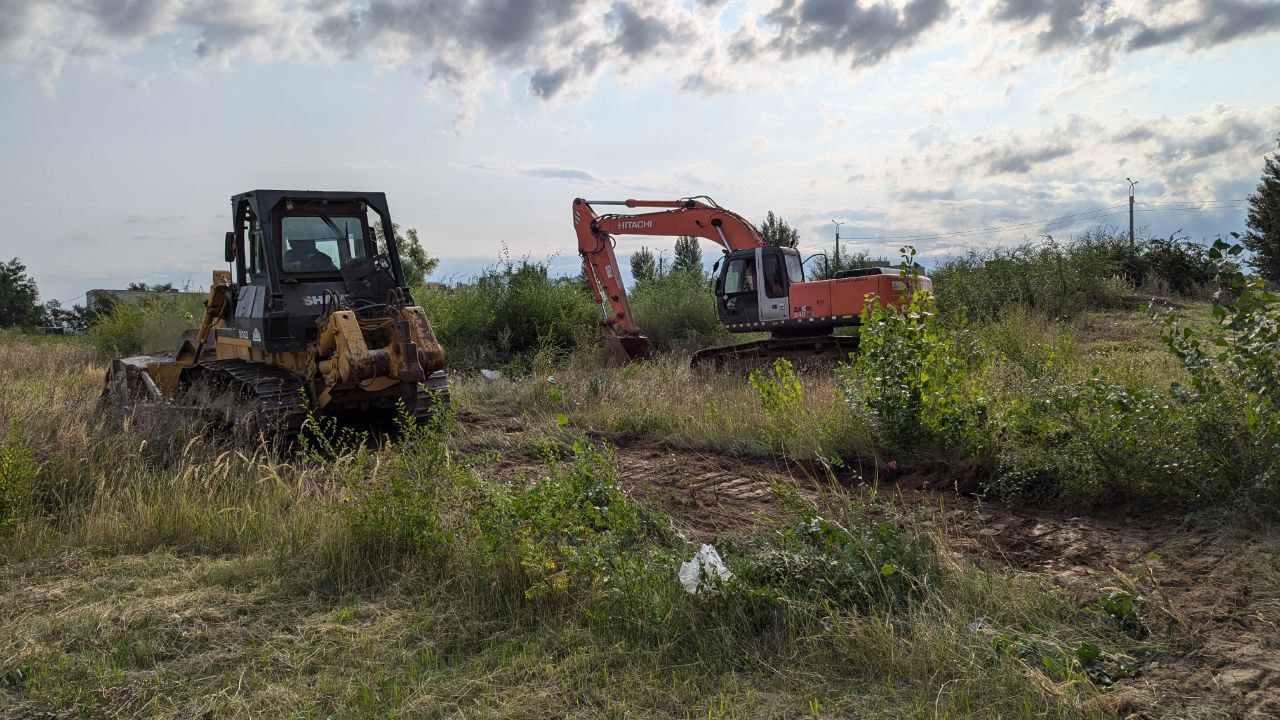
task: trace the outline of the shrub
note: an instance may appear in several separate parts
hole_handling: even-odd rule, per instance
[[[489,553],[502,565],[513,568],[517,586],[525,599],[587,599],[603,584],[607,584],[621,555],[640,540],[640,515],[637,507],[624,495],[618,485],[613,456],[586,443],[575,444],[563,463],[555,451],[546,457],[548,473],[526,484],[508,487],[499,485],[489,486],[487,506],[493,509],[479,523]]]
[[[769,369],[758,369],[751,372],[749,382],[756,394],[767,423],[767,440],[776,453],[784,451],[794,438],[798,430],[804,397],[803,388],[795,373],[791,362],[784,358],[778,358]]]
[[[1083,382],[1056,383],[1049,379],[1037,382],[1007,400],[999,420],[1000,440],[997,473],[987,487],[1002,495],[1018,493],[1053,494],[1064,492],[1086,492],[1100,499],[1151,497],[1182,506],[1218,501],[1221,487],[1215,478],[1211,453],[1194,414],[1159,390],[1116,382],[1096,370],[1094,376]]]
[[[893,520],[874,521],[868,517],[865,507],[853,506],[842,517],[831,519],[810,515],[793,524],[766,546],[744,556],[736,566],[736,580],[740,588],[752,594],[793,602],[800,601],[820,606],[827,604],[864,613],[906,609],[919,599],[916,589],[929,584],[936,571],[933,546],[925,535],[909,535]]]
[[[946,327],[939,319],[930,293],[917,291],[905,307],[885,307],[876,299],[864,308],[859,352],[852,366],[843,366],[837,371],[850,405],[873,416],[886,441],[900,448],[930,446],[978,455],[986,453],[989,444],[985,405],[979,378],[981,359],[969,349],[965,331]]]
[[[585,288],[573,279],[548,277],[548,266],[526,260],[515,263],[509,262],[485,271],[470,284],[447,290],[417,290],[414,297],[425,309],[444,348],[450,365],[457,367],[511,365],[526,372],[533,356],[540,348],[549,347],[571,350],[591,341],[598,328],[599,309]]]
[[[1126,235],[1097,228],[1068,243],[1059,243],[1051,237],[1040,243],[1025,243],[1011,249],[994,249],[944,261],[932,271],[939,307],[945,315],[976,320],[996,319],[1013,307],[1026,307],[1050,317],[1070,316],[1085,310],[1118,306],[1134,286],[1182,295],[1196,295],[1213,280],[1214,270],[1205,247],[1184,237],[1143,238],[1131,245]]]
[[[0,440],[0,536],[6,532],[30,511],[36,495],[37,466],[30,451],[13,432],[7,432]]]
[[[730,337],[717,315],[714,295],[705,279],[696,273],[674,272],[637,285],[630,298],[630,306],[642,333],[649,337],[655,348],[670,351],[688,351],[727,342]]]
[[[1095,367],[1087,379],[1069,379],[1061,369],[1073,359],[1069,338],[1062,336],[1036,347],[1022,341],[1003,323],[985,328],[984,338],[995,362],[1007,363],[1002,384],[993,390],[997,471],[988,488],[1001,494],[1083,492],[1098,498],[1148,498],[1184,507],[1242,505],[1270,512],[1280,508],[1280,408],[1275,401],[1280,363],[1276,297],[1259,278],[1243,275],[1232,260],[1240,251],[1219,241],[1205,253],[1214,270],[1211,283],[1222,289],[1215,295],[1214,312],[1219,321],[1205,343],[1172,312],[1151,315],[1153,321],[1165,323],[1164,341],[1187,373],[1162,389],[1145,378],[1125,378],[1118,373]],[[1013,367],[1022,370],[1022,380],[1008,380]]]
[[[1048,237],[1043,243],[1026,243],[1011,249],[996,249],[944,261],[932,271],[940,311],[949,316],[979,320],[996,319],[1010,307],[1024,306],[1052,317],[1072,314],[1084,309],[1117,306],[1128,288],[1113,281],[1121,267],[1115,258],[1096,243],[1081,242],[1064,245]]]
[[[1190,375],[1190,388],[1175,383],[1170,389],[1174,400],[1191,409],[1200,420],[1199,432],[1211,439],[1218,475],[1224,476],[1248,499],[1280,510],[1280,302],[1261,277],[1242,274],[1236,261],[1243,248],[1218,239],[1208,253],[1216,268],[1215,283],[1219,289],[1213,298],[1213,313],[1218,322],[1208,340],[1213,349],[1207,349],[1190,329],[1182,326],[1176,313],[1169,311],[1164,316],[1164,341]]]
[[[109,311],[97,317],[89,333],[90,340],[102,357],[116,357],[176,348],[183,331],[198,325],[203,312],[202,301],[197,298],[176,294],[170,295],[155,295],[133,303],[115,302]]]

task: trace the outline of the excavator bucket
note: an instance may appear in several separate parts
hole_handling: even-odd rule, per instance
[[[621,365],[634,360],[648,358],[651,353],[651,347],[648,338],[644,336],[618,336],[610,335],[606,337],[604,348],[605,361],[611,364]]]

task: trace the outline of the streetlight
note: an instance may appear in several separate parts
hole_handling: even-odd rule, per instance
[[[1139,181],[1127,177],[1126,179],[1129,183],[1129,232],[1130,248],[1132,249],[1135,241],[1134,234],[1134,221],[1135,187]]]
[[[839,247],[840,233],[839,235],[840,227],[847,221],[831,219],[835,227],[835,239],[834,262],[833,266],[835,271],[839,271],[841,268],[840,254]]]

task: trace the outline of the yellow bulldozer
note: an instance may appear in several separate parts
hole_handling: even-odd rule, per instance
[[[414,304],[407,286],[384,193],[255,190],[231,197],[233,229],[225,235],[225,259],[234,269],[215,271],[199,328],[186,331],[172,353],[115,359],[108,369],[103,399],[127,410],[147,403],[191,409],[215,423],[285,446],[294,443],[311,411],[340,417],[390,421],[406,411],[420,422],[431,422],[449,395],[444,353],[422,308]]]

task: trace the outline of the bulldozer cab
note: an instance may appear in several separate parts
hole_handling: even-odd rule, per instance
[[[717,265],[718,273],[715,283],[717,310],[720,319],[731,332],[752,332],[764,329],[764,324],[789,319],[789,291],[792,284],[804,282],[802,262],[798,252],[793,248],[758,247],[727,253]]]
[[[376,227],[393,228],[384,193],[255,190],[232,197],[233,229],[227,236],[227,261],[234,262],[236,291],[233,315],[218,333],[270,352],[298,351],[317,338],[316,320],[340,303],[363,306],[388,303],[395,292],[408,301],[409,297],[395,239],[387,234],[377,238]]]

